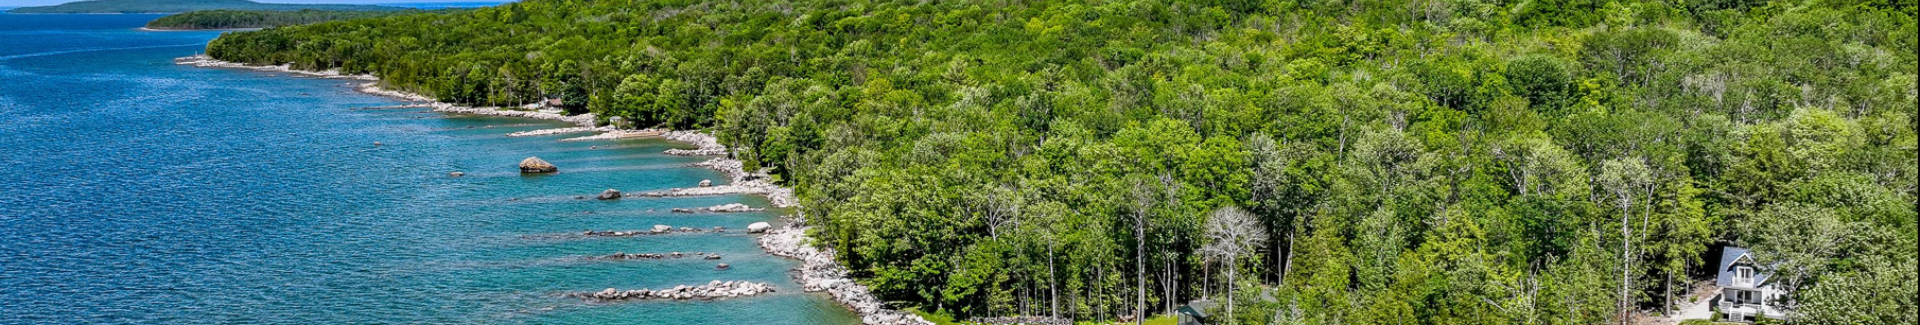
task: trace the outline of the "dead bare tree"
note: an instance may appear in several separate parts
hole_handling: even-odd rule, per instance
[[[1257,221],[1252,215],[1237,207],[1227,206],[1215,210],[1207,221],[1205,231],[1208,240],[1201,250],[1205,255],[1225,260],[1227,309],[1227,319],[1231,320],[1233,312],[1233,289],[1237,273],[1236,261],[1239,256],[1258,249],[1267,241],[1267,234],[1260,227]]]

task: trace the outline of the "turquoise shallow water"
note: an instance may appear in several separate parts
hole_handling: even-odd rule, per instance
[[[432,324],[455,323],[528,324],[596,323],[669,324],[842,324],[858,322],[851,312],[819,294],[803,293],[787,274],[798,262],[764,254],[744,232],[624,238],[573,238],[548,236],[590,230],[636,230],[658,225],[743,228],[750,222],[775,220],[779,211],[735,214],[672,214],[667,209],[739,202],[766,207],[761,197],[633,198],[612,202],[573,199],[608,188],[641,191],[691,186],[702,179],[723,179],[718,172],[685,166],[705,158],[665,156],[659,151],[680,145],[656,140],[557,142],[571,135],[508,138],[509,132],[566,126],[555,122],[449,115],[420,110],[360,110],[400,102],[353,92],[350,82],[245,71],[173,66],[171,58],[197,53],[217,32],[137,32],[150,15],[0,15],[0,165],[0,268],[0,324],[130,323],[135,324]],[[593,303],[557,296],[562,292],[704,284],[711,279],[773,282],[780,291],[764,296],[713,301]],[[716,271],[708,260],[587,261],[581,256],[675,251],[723,253],[732,270]],[[526,156],[540,156],[563,168],[553,176],[522,177],[514,166]]]

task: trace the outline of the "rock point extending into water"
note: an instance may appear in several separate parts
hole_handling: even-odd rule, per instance
[[[649,300],[657,300],[672,299],[676,300],[699,299],[715,299],[750,296],[776,291],[771,284],[742,281],[724,281],[714,280],[705,285],[697,286],[678,285],[673,288],[657,290],[641,289],[623,291],[612,288],[590,293],[569,293],[568,296],[597,301]]]

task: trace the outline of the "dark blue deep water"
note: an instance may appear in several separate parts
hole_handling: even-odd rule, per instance
[[[171,59],[198,53],[216,32],[144,32],[135,30],[153,15],[0,15],[0,324],[550,324],[575,323],[690,324],[843,324],[857,321],[851,313],[819,294],[803,293],[786,273],[798,262],[763,254],[751,236],[738,232],[623,238],[571,238],[548,236],[590,230],[636,230],[658,225],[742,228],[752,222],[773,220],[779,212],[732,214],[671,214],[667,209],[739,202],[766,207],[765,198],[741,196],[604,201],[574,199],[607,188],[641,191],[691,186],[702,179],[722,179],[720,173],[685,166],[704,158],[660,155],[675,144],[654,140],[559,142],[562,136],[509,138],[509,132],[565,126],[554,122],[450,115],[421,110],[357,110],[400,103],[356,92],[349,81],[291,77],[271,73],[176,66]],[[765,296],[714,301],[591,303],[556,295],[565,292],[704,284],[711,279],[773,282],[781,291]],[[588,261],[581,256],[674,251],[720,252],[733,269],[717,272],[707,260]],[[563,168],[551,176],[521,177],[515,165],[526,156],[540,156]]]

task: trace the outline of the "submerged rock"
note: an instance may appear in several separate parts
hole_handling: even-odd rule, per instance
[[[528,157],[519,164],[522,173],[550,173],[557,172],[557,167],[537,157]]]
[[[451,177],[462,177],[466,174],[463,172],[456,171],[454,172],[449,173],[450,178]]]
[[[618,190],[609,188],[597,196],[597,199],[602,200],[611,200],[618,199],[622,197],[622,193]]]

